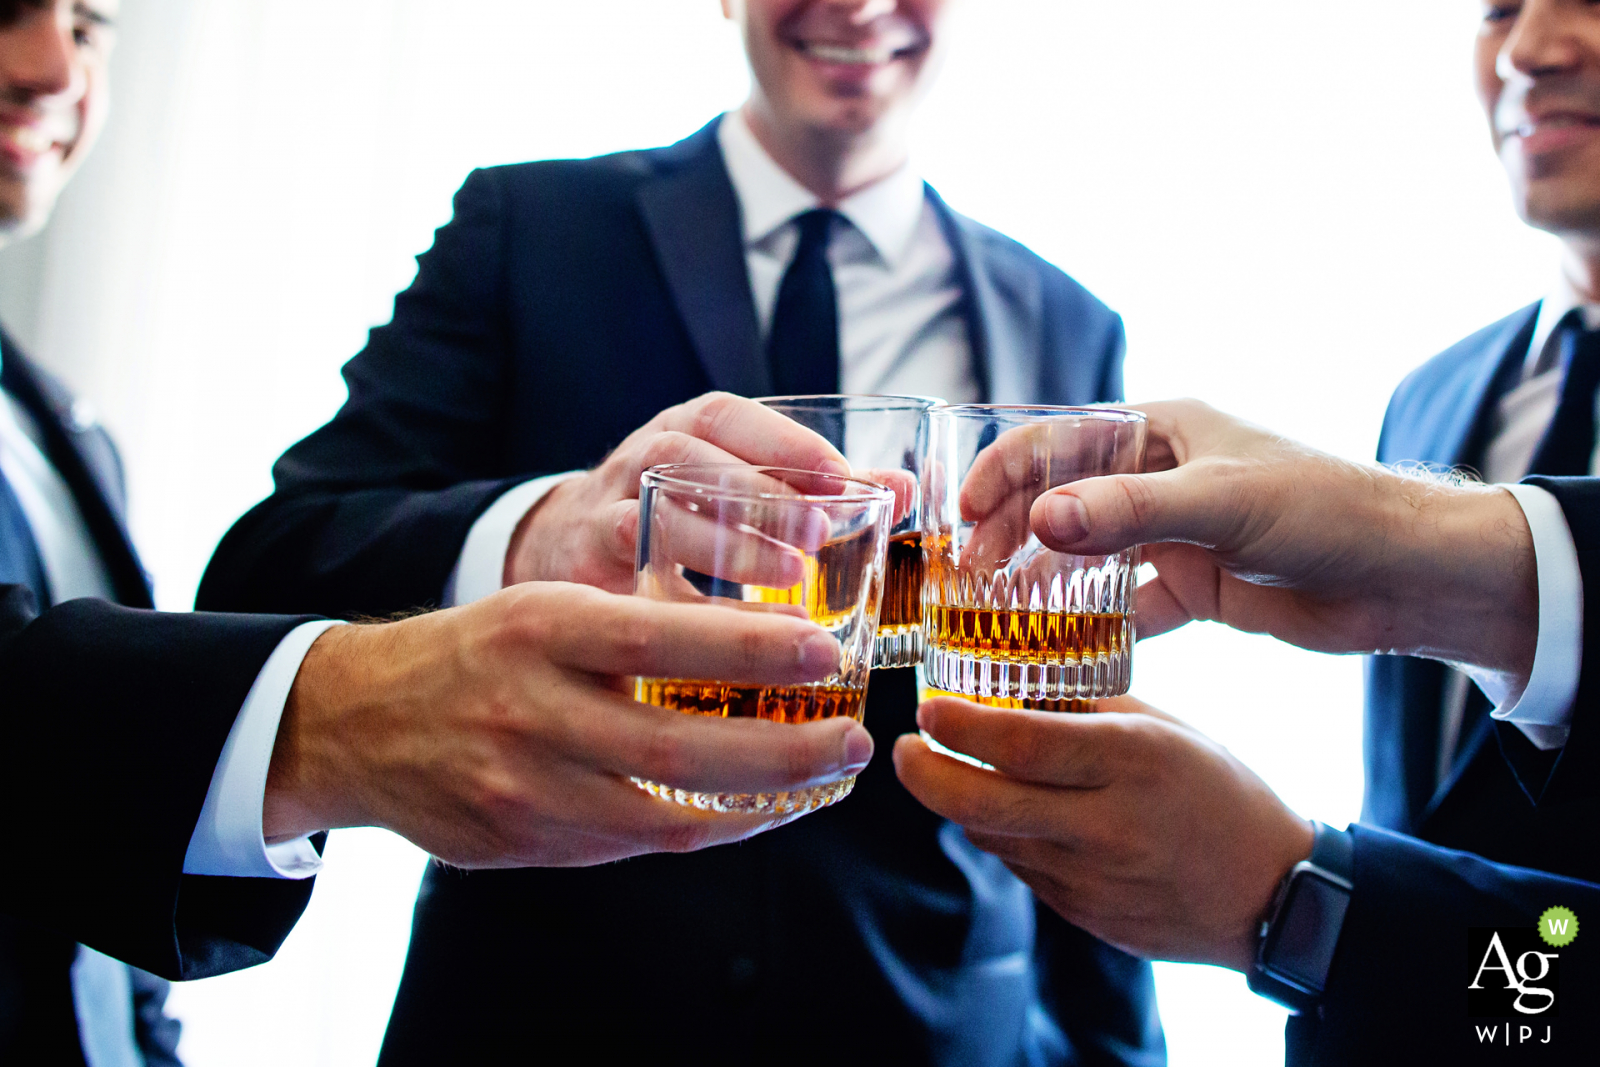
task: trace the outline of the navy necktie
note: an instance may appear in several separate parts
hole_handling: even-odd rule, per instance
[[[797,217],[800,237],[796,253],[785,273],[779,288],[767,348],[775,395],[833,394],[839,392],[839,330],[837,296],[827,253],[830,231],[838,213],[819,207]]]
[[[1575,311],[1565,319],[1560,329],[1561,357],[1564,373],[1560,395],[1554,416],[1531,461],[1529,473],[1556,476],[1585,476],[1589,474],[1596,440],[1595,407],[1596,393],[1600,386],[1600,333],[1582,328],[1581,312]]]
[[[41,611],[50,604],[49,587],[43,564],[32,530],[21,505],[4,474],[0,471],[0,584],[22,585],[32,590]]]

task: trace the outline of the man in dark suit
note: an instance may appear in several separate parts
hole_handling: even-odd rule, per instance
[[[28,836],[16,870],[0,887],[0,1063],[113,1065],[174,1062],[177,1024],[162,1014],[166,982],[121,960],[174,979],[207,976],[268,960],[305,906],[319,859],[311,834],[337,825],[384,824],[456,865],[604,862],[650,849],[683,850],[741,838],[772,824],[768,819],[716,819],[654,803],[618,776],[635,773],[658,780],[704,777],[708,789],[792,788],[850,774],[870,756],[871,738],[852,722],[803,729],[730,730],[624,700],[613,674],[723,672],[797,681],[824,677],[838,660],[835,642],[807,623],[657,605],[575,586],[529,585],[461,610],[379,626],[337,627],[304,618],[153,613],[149,588],[123,523],[123,475],[113,444],[83,406],[0,333],[0,806]],[[100,127],[114,3],[0,2],[0,242],[37,230]],[[826,443],[773,413],[751,404],[724,413],[723,434],[760,439],[770,460],[810,467],[845,466]],[[552,619],[595,635],[566,634]]]
[[[1077,404],[1118,398],[1124,337],[1120,320],[1075,282],[1018,244],[950,210],[907,166],[906,124],[943,51],[947,6],[938,0],[730,0],[756,78],[750,102],[671,148],[498,168],[471,174],[392,318],[345,369],[351,399],[331,423],[289,451],[275,467],[276,493],[238,522],[219,548],[200,590],[201,608],[367,614],[469,599],[528,578],[570,578],[622,592],[631,589],[639,470],[655,462],[750,456],[706,445],[715,421],[654,412],[713,389],[745,394],[914,391],[964,401]],[[907,796],[886,767],[869,767],[849,800],[767,840],[686,859],[656,858],[585,872],[430,873],[418,904],[410,953],[383,1052],[386,1065],[475,1059],[565,1038],[600,1054],[701,1062],[1094,1063],[1159,1061],[1164,1054],[1148,968],[1041,910],[1019,882]],[[875,671],[865,722],[879,739],[908,729],[916,699],[912,671]],[[647,448],[631,429],[671,430]]]
[[[1483,828],[1472,853],[1359,822],[1343,832],[1301,819],[1231,755],[1193,730],[1132,698],[1103,702],[1098,715],[1066,716],[989,709],[944,697],[922,707],[918,722],[944,745],[996,765],[1001,776],[937,755],[914,735],[899,739],[894,754],[899,774],[918,798],[966,827],[969,838],[1004,861],[1063,915],[1112,942],[1152,957],[1217,964],[1248,973],[1252,988],[1296,1009],[1286,1036],[1291,1064],[1503,1061],[1509,1047],[1533,1046],[1544,1062],[1591,1063],[1600,1044],[1600,957],[1580,925],[1600,908],[1596,747],[1592,719],[1600,703],[1600,652],[1586,645],[1567,738],[1556,761],[1527,758],[1519,728],[1501,724],[1499,767],[1517,793],[1490,796],[1503,810],[1479,806]],[[1171,472],[1077,482],[1034,507],[1034,530],[1053,548],[1093,555],[1144,542],[1160,576],[1140,591],[1140,636],[1160,633],[1194,619],[1212,619],[1323,651],[1410,654],[1461,665],[1492,687],[1528,690],[1549,645],[1580,636],[1600,611],[1587,597],[1582,621],[1560,617],[1561,566],[1571,561],[1589,590],[1600,580],[1600,479],[1537,477],[1510,490],[1339,461],[1189,402],[1150,405],[1153,456]],[[1449,788],[1442,806],[1478,803],[1483,784],[1463,776]],[[1550,532],[1571,537],[1575,563],[1552,551]],[[1514,856],[1499,834],[1523,834]]]
[[[1490,483],[1510,483],[1520,508],[1502,519],[1537,556],[1536,622],[1492,598],[1451,604],[1417,573],[1389,579],[1395,602],[1414,595],[1448,607],[1411,646],[1420,656],[1375,656],[1368,664],[1364,822],[1390,833],[1354,826],[1355,887],[1341,935],[1337,922],[1319,926],[1337,939],[1337,954],[1321,961],[1321,998],[1279,993],[1302,1009],[1287,1031],[1292,1061],[1343,1062],[1478,1042],[1460,1008],[1465,927],[1530,926],[1551,906],[1592,909],[1600,862],[1594,843],[1596,768],[1586,719],[1596,706],[1592,611],[1594,585],[1596,393],[1600,380],[1600,57],[1600,9],[1563,0],[1486,4],[1476,51],[1477,82],[1493,140],[1523,220],[1562,239],[1561,278],[1551,296],[1465,339],[1408,376],[1391,401],[1378,451],[1383,463],[1475,471]],[[1514,668],[1485,669],[1482,650],[1450,654],[1435,632],[1464,626],[1521,658]],[[1213,594],[1193,610],[1306,643],[1304,630],[1279,630],[1253,606]],[[1580,945],[1562,956],[1562,980],[1595,995],[1595,973]],[[1465,563],[1458,547],[1438,545],[1434,557],[1461,578],[1490,573],[1493,565]],[[1305,838],[1261,868],[1269,885],[1312,848]],[[1394,635],[1368,632],[1366,641],[1312,647],[1406,652]],[[1155,529],[1124,529],[1130,539],[1194,536],[1195,530]],[[1596,1036],[1561,1038],[1567,1057],[1594,1052]],[[1412,494],[1418,504],[1452,492],[1439,486]],[[1319,513],[1335,527],[1340,508],[1325,500]],[[1527,580],[1533,568],[1513,561],[1501,566]],[[1342,835],[1323,829],[1317,840],[1337,846]],[[1350,549],[1330,543],[1328,557],[1337,560]],[[1146,598],[1141,601],[1141,634],[1149,621]],[[1403,513],[1421,525],[1420,506]]]
[[[1528,475],[1587,476],[1594,471],[1596,389],[1600,376],[1600,253],[1600,135],[1600,13],[1587,6],[1534,0],[1488,8],[1476,55],[1479,94],[1520,215],[1531,225],[1559,236],[1565,246],[1560,275],[1552,294],[1453,346],[1410,375],[1396,391],[1385,420],[1378,458],[1385,463],[1419,462],[1474,471],[1490,482],[1514,482]],[[1522,699],[1474,685],[1467,675],[1434,661],[1382,657],[1369,663],[1366,818],[1380,825],[1507,862],[1542,867],[1570,840],[1578,813],[1520,788],[1501,751],[1529,765],[1552,763],[1562,750],[1579,674],[1581,642],[1548,646]],[[1562,611],[1576,616],[1582,605],[1576,572],[1569,576]]]

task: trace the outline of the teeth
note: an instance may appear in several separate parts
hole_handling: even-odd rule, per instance
[[[4,130],[3,136],[13,144],[24,151],[32,153],[42,153],[48,150],[54,143],[50,135],[36,127],[28,126],[15,126]]]
[[[805,46],[807,52],[817,58],[829,62],[866,65],[873,65],[889,62],[893,57],[893,53],[887,49],[876,49],[854,48],[829,44],[812,43]]]

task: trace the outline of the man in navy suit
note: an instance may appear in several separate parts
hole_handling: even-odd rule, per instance
[[[1345,925],[1319,919],[1331,954],[1320,961],[1319,996],[1270,989],[1299,1009],[1288,1030],[1291,1060],[1320,1063],[1424,1053],[1478,1042],[1464,1015],[1464,929],[1533,925],[1547,906],[1594,910],[1600,878],[1592,724],[1600,667],[1586,635],[1600,578],[1594,575],[1596,396],[1600,381],[1600,88],[1600,7],[1568,0],[1486,3],[1476,51],[1477,83],[1494,142],[1524,221],[1562,239],[1562,271],[1553,294],[1460,342],[1413,373],[1393,396],[1378,450],[1383,463],[1462,469],[1511,486],[1519,505],[1496,522],[1468,524],[1466,532],[1518,530],[1526,551],[1497,567],[1531,581],[1527,555],[1537,555],[1536,623],[1508,596],[1449,601],[1422,571],[1351,581],[1392,585],[1388,603],[1363,602],[1357,587],[1342,592],[1381,619],[1410,597],[1445,607],[1411,643],[1385,632],[1332,641],[1265,614],[1254,595],[1239,602],[1195,582],[1190,614],[1223,618],[1325,650],[1419,653],[1373,657],[1368,664],[1365,823],[1346,833],[1293,827],[1250,862],[1258,877],[1234,916],[1266,917],[1262,894],[1308,854],[1353,852],[1356,876]],[[1562,958],[1562,988],[1595,998],[1595,970],[1580,942]],[[1431,549],[1438,564],[1462,577],[1488,576],[1498,568],[1442,541]],[[1215,534],[1153,522],[1124,528],[1128,540],[1187,539],[1210,545]],[[1564,1022],[1563,1057],[1593,1056],[1597,1036]],[[1455,491],[1439,486],[1411,493],[1416,507],[1401,512],[1422,527],[1422,507]],[[1343,511],[1330,499],[1306,508],[1334,529]],[[1486,645],[1450,644],[1440,634],[1463,625]],[[1324,539],[1330,571],[1351,553],[1349,545]],[[1236,941],[1225,961],[1250,971],[1254,955]],[[1124,942],[1167,954],[1174,948],[1123,930]],[[1208,486],[1216,501],[1240,500],[1225,483]],[[998,851],[1024,866],[1043,863],[1000,846]],[[1149,632],[1149,596],[1141,600],[1141,635]],[[918,791],[950,814],[953,800]],[[1119,941],[1106,926],[1083,920],[1088,927]]]
[[[715,789],[781,788],[835,778],[868,760],[872,740],[857,724],[839,720],[819,730],[705,722],[626,700],[615,691],[618,673],[766,674],[774,682],[824,677],[838,660],[835,642],[802,620],[680,609],[573,585],[529,584],[455,611],[381,625],[339,626],[303,617],[159,614],[125,526],[122,467],[110,438],[78,400],[0,334],[0,807],[21,832],[12,871],[0,884],[0,1063],[104,1066],[174,1063],[178,1024],[162,1014],[167,978],[199,978],[270,959],[307,903],[319,857],[313,834],[337,825],[384,824],[455,864],[600,863],[652,849],[681,850],[744,838],[774,820],[718,819],[652,802],[620,776],[725,778]],[[107,102],[106,70],[116,6],[111,0],[0,0],[0,244],[43,227],[59,192],[91,147]],[[746,402],[723,405],[720,433],[794,466],[846,466],[826,442],[773,412]]]
[[[1119,318],[1059,270],[1012,241],[952,211],[909,169],[905,127],[941,58],[948,26],[944,0],[726,0],[743,35],[755,83],[748,103],[670,148],[474,172],[393,315],[345,369],[351,398],[331,423],[288,451],[275,467],[276,491],[229,532],[208,569],[198,604],[211,609],[372,614],[467,600],[527,579],[566,577],[622,592],[631,589],[639,470],[655,462],[749,456],[714,446],[715,421],[671,410],[701,393],[925,393],[956,401],[1076,404],[1119,398],[1124,335]],[[1040,909],[1022,884],[916,803],[881,765],[868,768],[848,802],[802,820],[769,841],[582,872],[428,873],[383,1056],[386,1065],[496,1058],[534,1043],[575,1044],[599,1056],[705,1062],[1148,1063],[1164,1057],[1149,968]],[[916,695],[911,671],[875,671],[865,723],[880,740],[910,728]]]
[[[1003,860],[1064,917],[1143,956],[1228,966],[1248,974],[1251,988],[1295,1009],[1286,1037],[1292,1064],[1475,1062],[1532,1054],[1542,1062],[1591,1063],[1600,1044],[1600,952],[1584,925],[1600,912],[1600,853],[1593,830],[1600,810],[1593,717],[1600,706],[1600,650],[1583,648],[1581,677],[1557,760],[1522,759],[1514,745],[1526,738],[1507,724],[1494,758],[1518,794],[1490,797],[1508,810],[1479,806],[1485,832],[1471,852],[1360,822],[1343,831],[1305,821],[1222,747],[1131,696],[1101,703],[1100,714],[1079,716],[998,710],[944,697],[923,706],[917,722],[944,745],[995,765],[998,775],[938,755],[914,734],[899,739],[893,754],[900,777],[921,801],[964,826],[969,839]],[[1187,401],[1148,405],[1154,465],[1175,470],[1078,482],[1041,499],[1032,510],[1034,532],[1057,550],[1093,555],[1143,543],[1160,576],[1140,590],[1141,638],[1206,618],[1327,652],[1380,652],[1452,662],[1497,692],[1531,691],[1549,647],[1580,640],[1600,608],[1587,596],[1581,621],[1562,605],[1575,590],[1600,588],[1600,478],[1537,476],[1515,486],[1487,486],[1335,459]],[[1494,837],[1506,825],[1527,837],[1514,857]],[[1464,776],[1450,787],[1445,803],[1482,787]]]
[[[1561,274],[1550,295],[1460,342],[1407,377],[1390,401],[1378,457],[1385,463],[1422,462],[1474,471],[1490,482],[1514,482],[1528,475],[1583,476],[1593,474],[1595,393],[1600,373],[1600,226],[1600,12],[1590,5],[1530,0],[1488,6],[1476,53],[1478,91],[1519,212],[1526,222],[1562,239]],[[1567,808],[1539,804],[1539,792],[1520,789],[1501,752],[1529,767],[1551,765],[1561,752],[1580,668],[1576,648],[1551,648],[1522,697],[1475,686],[1466,674],[1429,660],[1374,658],[1368,669],[1366,820],[1509,862],[1541,867],[1577,825]]]

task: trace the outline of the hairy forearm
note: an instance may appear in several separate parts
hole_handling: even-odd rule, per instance
[[[1394,482],[1384,495],[1385,565],[1373,579],[1384,586],[1392,647],[1374,651],[1395,651],[1474,666],[1524,677],[1531,671],[1538,634],[1537,570],[1531,532],[1516,499],[1503,488],[1453,483],[1403,474],[1384,474]]]

